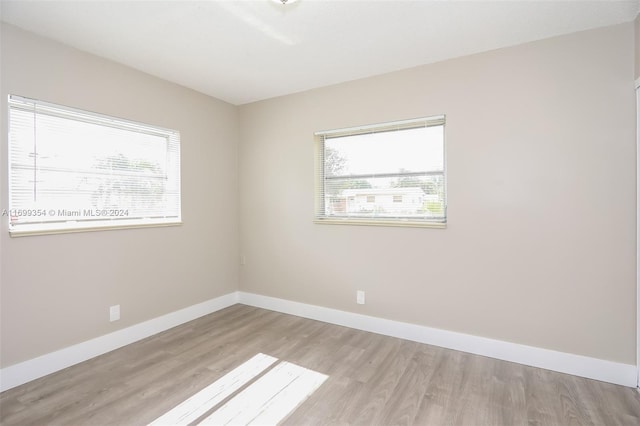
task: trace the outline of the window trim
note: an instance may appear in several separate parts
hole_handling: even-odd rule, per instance
[[[447,180],[446,130],[445,126],[446,114],[433,116],[375,124],[314,132],[315,147],[314,154],[315,158],[314,213],[314,224],[352,225],[365,226],[412,227],[443,229],[447,228],[448,217],[447,213],[448,197]],[[324,141],[327,136],[333,137],[348,136],[408,129],[419,127],[422,125],[426,127],[443,125],[443,170],[442,174],[444,181],[444,217],[443,221],[404,218],[364,217],[324,216],[325,202],[324,184],[325,180],[324,171],[325,167],[324,160]]]
[[[71,107],[68,106],[10,94],[7,98],[8,129],[10,133],[12,109],[29,111],[33,108],[34,114],[39,110],[46,111],[45,114],[54,117],[67,118],[100,126],[109,127],[151,135],[169,138],[175,138],[174,142],[177,143],[177,180],[178,196],[176,216],[155,217],[151,218],[140,217],[118,220],[83,220],[75,221],[71,219],[64,221],[40,222],[23,223],[15,226],[11,225],[9,214],[12,209],[23,210],[10,205],[7,209],[2,210],[2,215],[7,217],[9,237],[16,237],[113,230],[178,226],[182,225],[181,174],[180,160],[181,154],[180,132],[175,130],[122,118]],[[7,138],[7,177],[8,201],[11,200],[11,142],[10,134]],[[31,103],[33,107],[24,106]]]
[[[48,229],[37,229],[9,230],[10,237],[24,237],[42,235],[49,235],[75,233],[93,232],[114,230],[133,229],[168,227],[181,226],[183,221],[177,222],[156,222],[150,220],[146,223],[127,223],[116,225],[107,225],[97,226],[90,224],[74,224],[74,226],[60,223],[56,224],[57,226],[52,226]]]

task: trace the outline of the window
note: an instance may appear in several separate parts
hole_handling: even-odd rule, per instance
[[[321,223],[345,223],[383,225],[405,225],[443,227],[446,223],[446,188],[444,134],[445,116],[432,117],[344,129],[316,132],[316,222]]]
[[[19,235],[113,228],[179,224],[181,220],[180,191],[180,136],[178,132],[16,96],[9,96],[9,208],[1,213],[9,219],[10,235]]]

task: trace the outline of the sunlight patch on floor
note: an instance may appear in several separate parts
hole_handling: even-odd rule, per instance
[[[218,425],[225,424],[242,425],[251,424],[272,425],[276,424],[283,419],[301,403],[305,400],[327,379],[326,375],[283,361],[213,413],[203,421],[200,425]]]
[[[224,400],[229,399],[198,424],[203,425],[215,425],[230,424],[237,425],[256,424],[267,425],[276,424],[282,420],[313,393],[329,377],[318,372],[287,362],[281,362],[256,380],[267,369],[279,360],[275,358],[261,353],[255,356],[160,417],[150,424],[154,426],[165,425],[189,425],[203,416]],[[250,383],[248,387],[239,392],[237,390]]]
[[[221,402],[257,376],[275,362],[277,358],[259,353],[227,374],[177,406],[154,421],[150,425],[156,426],[165,425],[186,425],[196,420],[213,407]]]

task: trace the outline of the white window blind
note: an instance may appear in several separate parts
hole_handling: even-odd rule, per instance
[[[9,209],[3,213],[9,220],[9,228],[12,235],[83,230],[109,227],[131,227],[176,224],[181,222],[180,187],[180,136],[178,132],[12,95],[9,99]]]
[[[444,131],[445,116],[436,116],[353,128],[325,131],[316,133],[317,146],[316,153],[316,219],[321,222],[377,224],[392,224],[442,225],[446,223],[446,189]]]

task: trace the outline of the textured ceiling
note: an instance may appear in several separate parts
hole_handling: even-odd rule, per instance
[[[277,4],[271,0],[131,1],[54,1],[1,0],[0,17],[3,21],[88,52],[113,60],[237,105],[433,62],[583,30],[632,21],[638,13],[640,1],[545,1],[445,1],[395,0],[389,1],[301,0],[289,5]]]

